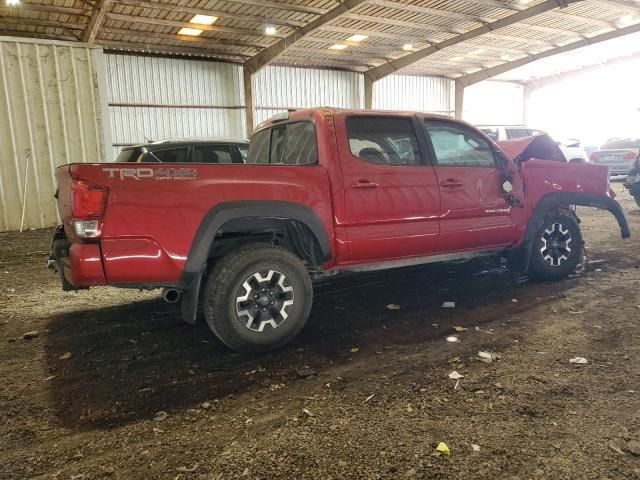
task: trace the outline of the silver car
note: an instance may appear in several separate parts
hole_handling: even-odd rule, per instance
[[[633,140],[629,139],[617,139],[608,142],[602,146],[599,150],[593,152],[590,156],[590,162],[595,164],[609,166],[610,176],[626,176],[631,169],[640,152],[640,139]]]

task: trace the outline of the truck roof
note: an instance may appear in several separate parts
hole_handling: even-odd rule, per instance
[[[123,147],[122,150],[129,150],[143,147],[150,150],[162,149],[166,147],[179,146],[191,146],[214,145],[219,144],[244,145],[248,145],[248,140],[234,139],[223,139],[186,138],[182,139],[169,139],[152,142],[129,145]]]
[[[450,116],[425,112],[411,111],[380,110],[374,109],[351,109],[331,107],[319,107],[315,108],[307,108],[291,110],[277,114],[262,122],[257,126],[256,130],[287,120],[307,120],[317,115],[328,117],[334,116],[338,114],[379,115],[387,115],[412,117],[418,114],[423,115],[427,118],[438,119],[457,120]]]

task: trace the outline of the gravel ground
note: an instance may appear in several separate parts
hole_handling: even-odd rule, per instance
[[[202,322],[194,327],[181,323],[176,307],[161,302],[158,293],[104,288],[65,293],[45,266],[51,232],[0,233],[0,469],[0,479],[303,479],[629,479],[640,479],[640,247],[636,236],[622,242],[615,220],[608,213],[579,208],[590,261],[581,275],[556,283],[536,283],[508,272],[497,259],[427,266],[375,273],[337,276],[316,284],[316,300],[308,326],[292,344],[267,356],[236,355],[217,341]],[[617,183],[634,232],[640,232],[640,211]],[[494,353],[491,364],[478,360],[478,351]],[[450,456],[435,450],[440,441],[448,445]],[[568,359],[585,356],[587,364],[571,364]],[[441,309],[443,301],[456,301],[455,309]],[[463,376],[457,380],[448,377],[453,370]],[[445,341],[454,334],[459,342]]]

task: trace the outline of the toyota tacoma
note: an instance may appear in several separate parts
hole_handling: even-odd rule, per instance
[[[480,255],[505,255],[514,267],[545,280],[561,279],[571,273],[580,261],[583,242],[575,205],[606,209],[616,217],[623,239],[631,235],[625,215],[610,189],[607,166],[558,162],[557,145],[544,135],[497,144],[479,130],[463,122],[446,117],[417,113],[319,109],[305,109],[278,115],[260,125],[251,140],[246,164],[164,163],[74,163],[56,169],[58,207],[62,223],[54,235],[50,265],[59,271],[64,289],[78,289],[106,285],[141,289],[164,288],[165,300],[180,301],[183,320],[195,323],[200,304],[211,331],[231,348],[246,352],[265,351],[286,344],[302,329],[310,313],[313,295],[312,276],[338,270],[362,271],[468,258]]]

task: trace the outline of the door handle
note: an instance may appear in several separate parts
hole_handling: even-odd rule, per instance
[[[352,188],[359,188],[363,189],[372,188],[377,188],[379,185],[377,183],[373,183],[365,179],[361,179],[351,185]]]
[[[451,188],[462,187],[463,183],[455,179],[450,178],[442,181],[440,184],[441,187]]]

